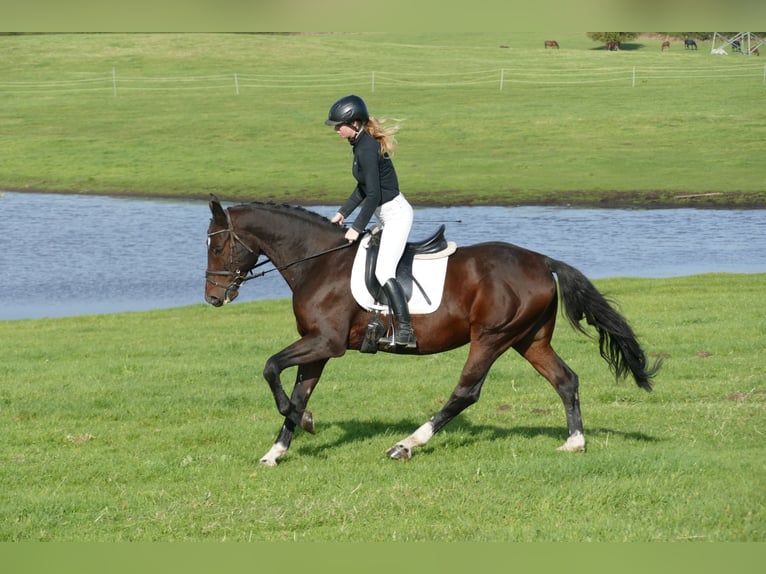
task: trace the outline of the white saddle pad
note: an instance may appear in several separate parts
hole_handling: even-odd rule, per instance
[[[432,313],[438,308],[441,302],[448,260],[448,256],[455,252],[456,244],[450,241],[446,250],[436,254],[424,254],[416,255],[413,262],[413,275],[427,295],[426,299],[417,284],[413,283],[411,297],[408,302],[409,310],[412,315]],[[351,276],[351,288],[354,298],[360,306],[369,311],[375,310],[388,312],[388,305],[382,305],[373,299],[365,284],[365,267],[368,245],[371,237],[367,234],[360,242],[355,258]]]

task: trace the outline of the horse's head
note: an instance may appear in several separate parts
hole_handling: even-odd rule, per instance
[[[211,199],[209,204],[212,215],[207,237],[208,249],[208,260],[206,274],[205,299],[209,304],[219,307],[237,298],[239,287],[246,278],[246,274],[254,267],[260,254],[260,250],[254,246],[250,246],[244,242],[236,232],[229,211],[223,208],[217,198],[211,195]]]

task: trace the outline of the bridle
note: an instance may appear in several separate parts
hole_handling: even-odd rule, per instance
[[[234,253],[234,245],[231,245],[229,251],[229,258],[227,270],[215,270],[207,269],[205,273],[206,277],[206,281],[216,287],[223,288],[226,302],[230,300],[230,292],[238,290],[241,284],[253,277],[242,274],[238,265],[234,271],[229,270],[235,268]],[[230,242],[232,239],[239,243],[251,254],[255,254],[254,250],[245,243],[234,230],[231,220],[229,218],[229,228],[208,233],[208,244],[212,237],[224,233],[228,233]],[[217,276],[234,278],[229,283],[225,285],[212,278]],[[253,268],[257,267],[268,262],[268,258]]]
[[[243,274],[237,265],[235,271],[229,271],[235,267],[233,244],[229,250],[229,261],[226,270],[206,270],[206,281],[216,287],[223,288],[226,302],[230,300],[229,295],[231,291],[237,291],[242,284],[248,281],[264,276],[270,272],[283,270],[300,263],[337,251],[350,247],[355,243],[347,243],[337,246],[268,270],[256,274],[252,271],[272,261],[267,256],[263,261],[259,262]],[[228,228],[208,233],[208,243],[213,236],[224,233],[229,233],[229,241],[234,240],[244,247],[251,255],[256,252],[244,242],[235,231],[229,215],[227,211]],[[232,281],[227,286],[215,280],[210,276],[233,277]],[[366,230],[357,241],[366,233]]]

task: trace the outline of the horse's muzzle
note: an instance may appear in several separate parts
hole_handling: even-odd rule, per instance
[[[238,295],[238,290],[234,289],[229,290],[225,290],[223,296],[219,296],[211,294],[206,294],[205,299],[207,303],[212,305],[215,307],[220,307],[234,300]]]
[[[222,306],[236,299],[242,278],[238,271],[234,273],[226,271],[214,271],[208,270],[206,273],[206,285],[205,298],[206,302],[216,307]],[[219,275],[235,277],[234,281],[227,284],[220,283],[211,277]],[[213,294],[215,293],[223,293],[221,294]]]
[[[219,307],[225,304],[225,300],[215,296],[211,295],[206,295],[205,299],[207,303],[212,305],[215,307]]]

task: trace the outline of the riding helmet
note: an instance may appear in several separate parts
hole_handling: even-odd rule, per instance
[[[364,101],[361,97],[354,95],[350,95],[342,98],[335,102],[331,107],[329,111],[328,118],[325,122],[326,125],[334,126],[342,124],[349,124],[356,120],[360,120],[365,123],[369,118],[368,110]]]

